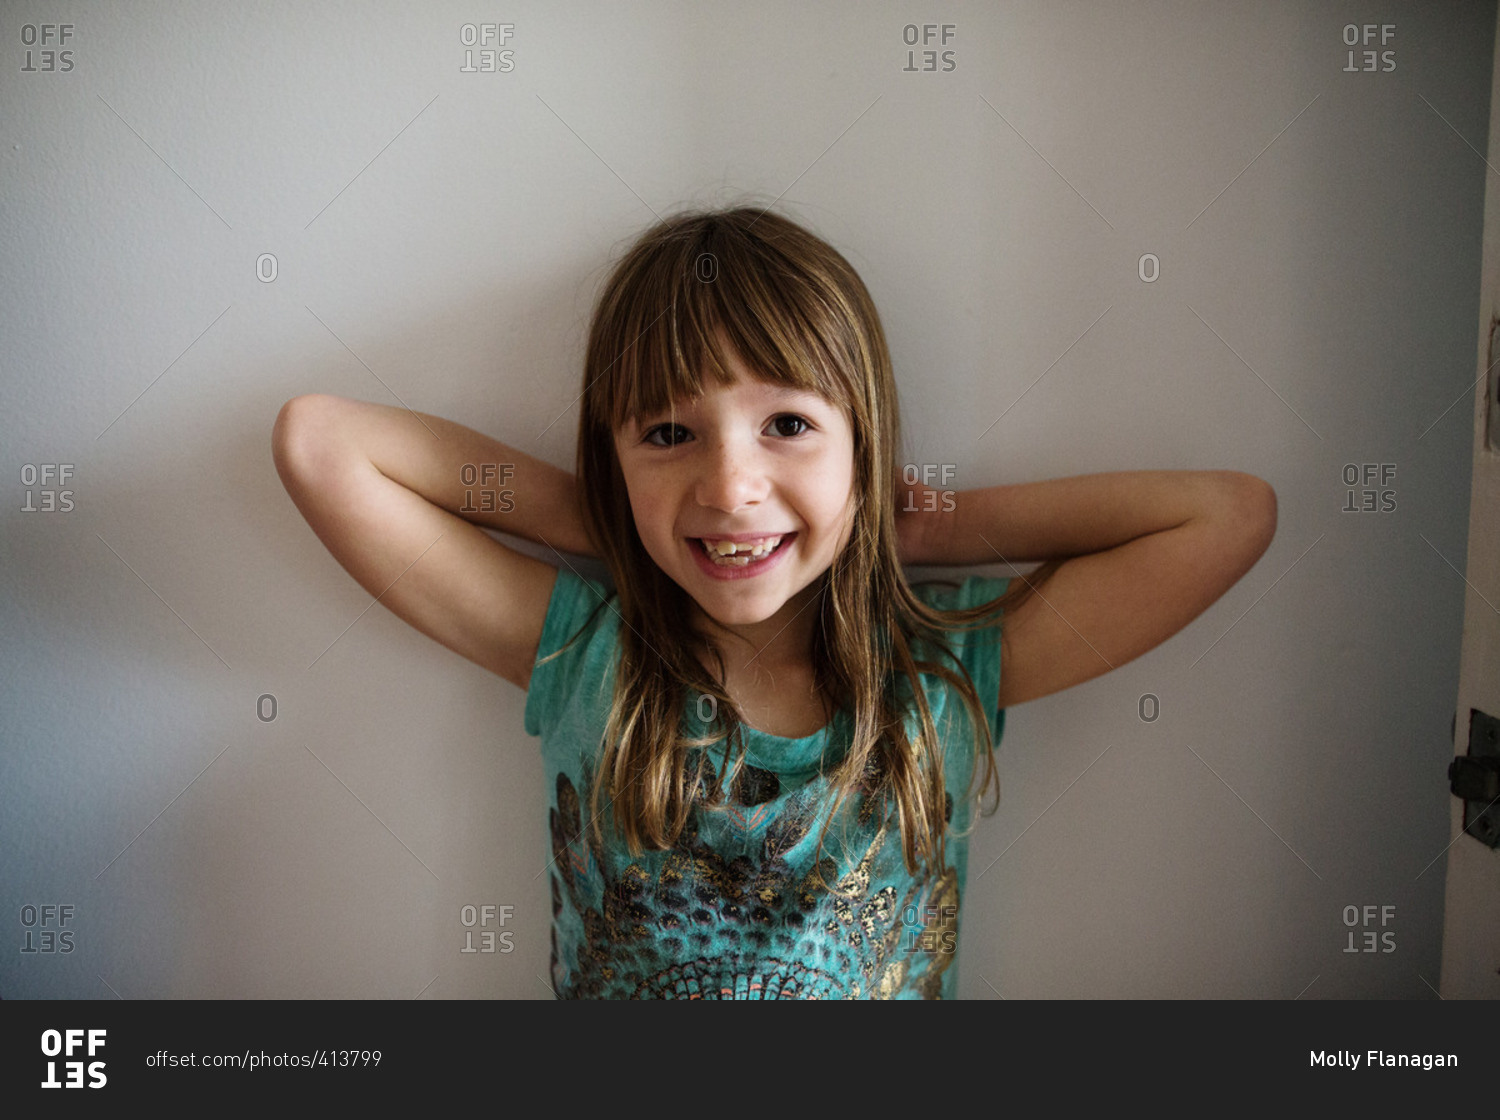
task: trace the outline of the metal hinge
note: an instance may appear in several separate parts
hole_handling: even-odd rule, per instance
[[[1467,755],[1454,757],[1448,770],[1451,793],[1464,800],[1464,832],[1490,847],[1500,849],[1500,720],[1471,708],[1468,750]]]

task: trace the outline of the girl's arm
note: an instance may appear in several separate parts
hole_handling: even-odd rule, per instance
[[[284,486],[311,528],[345,570],[380,603],[421,632],[481,666],[526,688],[558,570],[496,541],[475,526],[484,525],[573,552],[587,549],[572,475],[447,420],[401,409],[314,393],[286,402],[272,432],[273,459]]]
[[[321,410],[328,423],[323,427],[321,452],[329,458],[354,452],[367,458],[380,473],[461,519],[577,555],[597,555],[587,539],[575,475],[452,421],[406,409],[320,394],[295,399],[310,412]]]
[[[897,504],[936,511],[897,515],[903,561],[914,564],[970,565],[1069,558],[1026,601],[1006,614],[1000,707],[1025,702],[1094,678],[1153,649],[1201,614],[1253,566],[1274,537],[1277,516],[1275,492],[1260,478],[1233,471],[1141,471],[1089,475],[954,493],[947,505],[918,485]]]

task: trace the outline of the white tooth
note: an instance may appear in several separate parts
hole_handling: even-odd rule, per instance
[[[753,543],[737,544],[731,541],[712,541],[704,539],[705,548],[712,554],[722,557],[732,557],[737,553],[748,553],[755,558],[771,552],[783,540],[779,535]]]

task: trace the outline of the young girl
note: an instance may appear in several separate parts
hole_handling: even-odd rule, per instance
[[[895,384],[879,318],[862,281],[840,254],[803,228],[766,209],[681,213],[646,232],[615,267],[596,305],[585,357],[576,477],[438,417],[321,395],[298,397],[283,407],[274,435],[275,462],[292,499],[339,562],[388,608],[432,638],[527,690],[525,729],[541,738],[551,805],[552,984],[558,996],[615,998],[951,998],[972,811],[996,779],[992,757],[1008,707],[1091,679],[1152,649],[1200,614],[1254,565],[1275,532],[1275,496],[1262,480],[1236,472],[1128,472],[948,493],[903,481]],[[968,565],[1046,561],[1027,577],[910,585],[901,564]],[[558,552],[558,569],[493,541],[478,524],[542,542]],[[614,586],[578,576],[566,553],[602,557]],[[475,478],[503,480],[506,493],[475,511]]]

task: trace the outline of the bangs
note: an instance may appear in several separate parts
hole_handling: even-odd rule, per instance
[[[735,379],[728,362],[735,356],[758,378],[787,388],[814,393],[847,411],[853,407],[854,385],[861,383],[851,310],[835,286],[776,246],[780,230],[772,215],[756,215],[763,228],[755,232],[732,215],[715,218],[689,217],[675,220],[681,226],[643,239],[615,272],[593,333],[596,340],[622,340],[618,354],[590,354],[596,372],[588,391],[595,418],[607,418],[611,429],[670,411],[675,401],[702,396],[708,376],[726,387]]]

